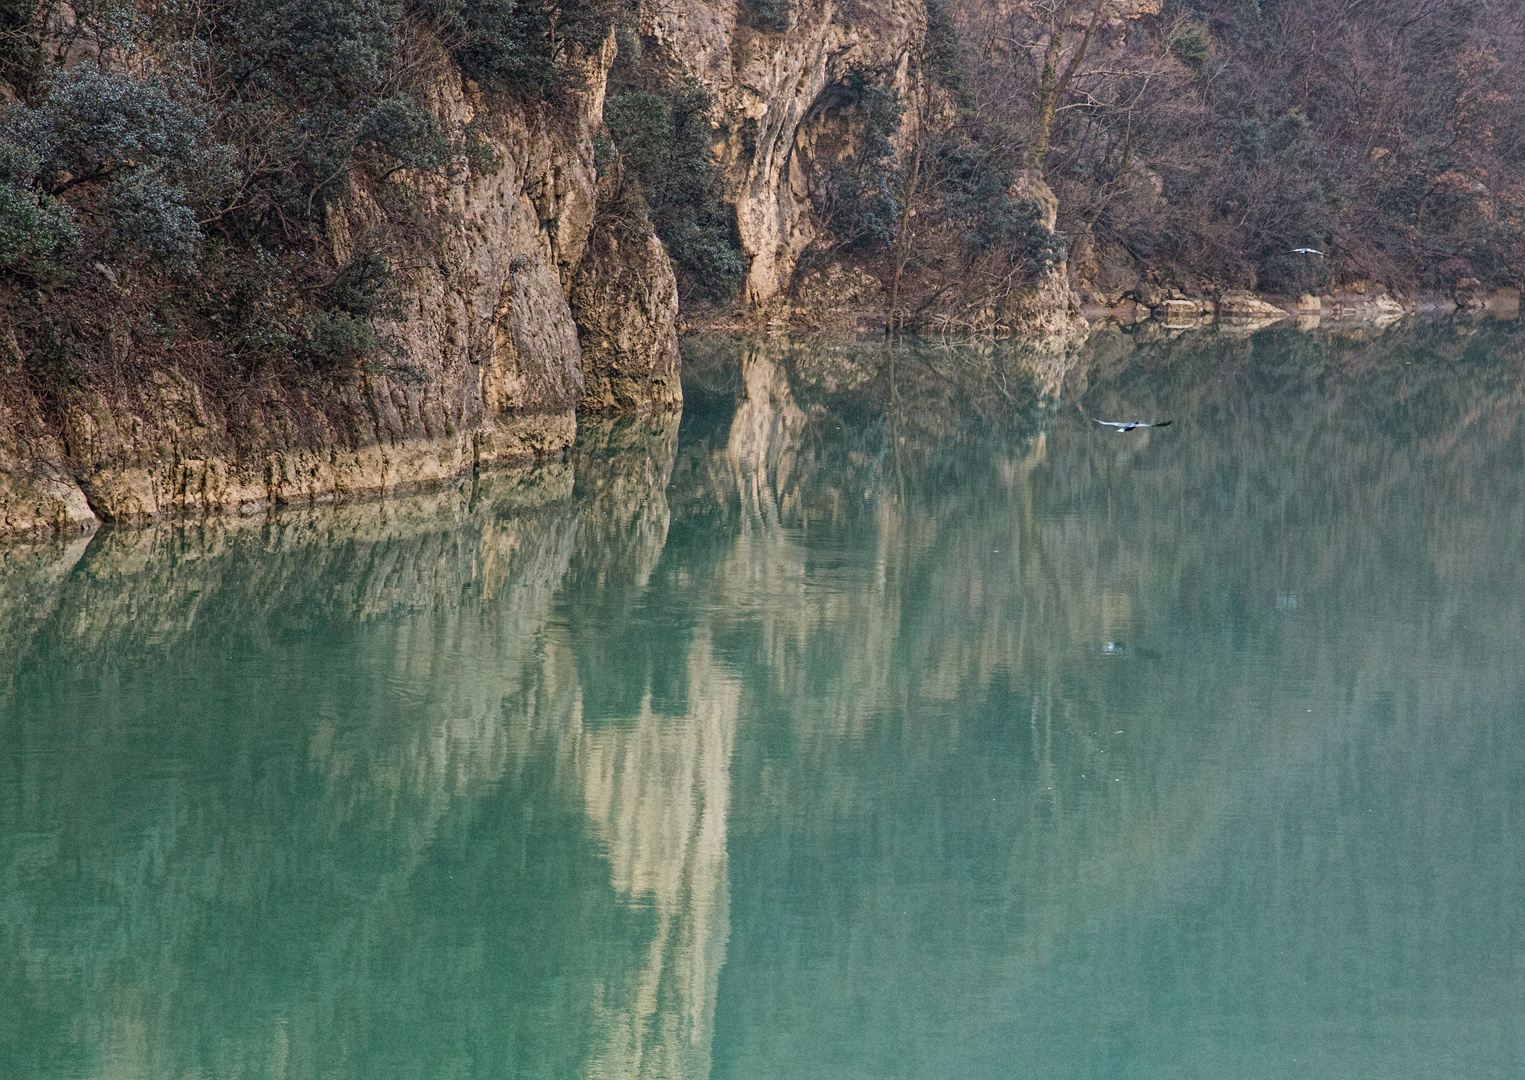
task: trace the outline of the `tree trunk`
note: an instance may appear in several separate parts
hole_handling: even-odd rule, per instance
[[[911,241],[910,223],[920,179],[922,152],[924,139],[919,113],[913,161],[904,190],[904,201],[895,249],[895,265],[892,283],[887,332],[894,332],[897,327],[900,287],[904,269],[910,258]]]
[[[1070,2],[1060,8],[1050,28],[1049,42],[1045,50],[1043,70],[1040,79],[1036,138],[1031,155],[1031,167],[1041,171],[1051,146],[1052,129],[1061,103],[1087,51],[1101,18],[1105,0],[1096,0],[1091,17],[1081,40],[1061,73],[1058,66],[1063,47],[1064,32],[1074,5]]]

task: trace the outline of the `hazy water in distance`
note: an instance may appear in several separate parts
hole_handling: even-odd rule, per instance
[[[1525,340],[1509,327],[1439,325],[1377,335],[1097,335],[1072,370],[1043,369],[1044,403],[1008,347],[691,343],[684,420],[587,424],[571,459],[408,499],[0,549],[0,1077],[1177,1078],[1497,1078],[1525,1076]],[[1175,418],[1173,427],[1115,436],[1089,418]]]

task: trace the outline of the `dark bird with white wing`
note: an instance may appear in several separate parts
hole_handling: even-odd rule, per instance
[[[1093,418],[1096,423],[1116,429],[1117,433],[1127,432],[1140,428],[1158,428],[1170,426],[1174,420],[1167,420],[1151,422],[1136,421],[1118,422],[1106,421]]]

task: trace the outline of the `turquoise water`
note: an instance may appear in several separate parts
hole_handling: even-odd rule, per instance
[[[571,459],[414,498],[0,550],[0,1077],[1476,1078],[1525,1076],[1525,334],[1442,326],[1375,336],[1099,336],[1069,373],[1039,366],[1044,403],[1014,350],[695,344],[684,421],[586,425]],[[1114,436],[1086,417],[1174,417],[1172,428]]]

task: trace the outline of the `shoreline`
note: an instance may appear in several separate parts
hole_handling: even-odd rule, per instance
[[[1214,326],[1252,332],[1289,320],[1298,328],[1387,326],[1412,318],[1483,317],[1504,320],[1519,318],[1520,292],[1512,288],[1480,289],[1453,297],[1442,293],[1394,296],[1378,285],[1296,296],[1236,290],[1189,297],[1177,290],[1143,302],[1129,293],[1109,304],[1096,299],[1082,300],[1073,292],[1070,312],[1084,322],[1070,333],[1040,334],[1019,325],[945,329],[935,325],[908,327],[901,332],[906,337],[1025,340],[1054,349],[1081,343],[1095,324],[1110,323],[1126,327],[1153,322],[1173,331]],[[883,305],[854,303],[859,297],[854,292],[842,304],[817,298],[796,303],[778,299],[744,309],[706,309],[680,320],[680,336],[808,334],[869,339],[885,334],[890,312]]]
[[[1110,321],[1127,326],[1154,319],[1172,329],[1197,328],[1214,323],[1259,329],[1292,319],[1299,329],[1310,330],[1329,324],[1351,326],[1386,326],[1411,318],[1442,318],[1471,315],[1507,320],[1519,317],[1520,291],[1508,288],[1481,290],[1456,297],[1435,293],[1395,297],[1384,290],[1363,288],[1316,295],[1291,296],[1230,290],[1213,297],[1188,297],[1178,292],[1149,306],[1126,296],[1111,306],[1095,301],[1080,304],[1081,313],[1089,322]]]
[[[612,422],[607,417],[568,414],[502,418],[444,437],[403,438],[362,447],[244,448],[229,446],[191,448],[172,439],[166,447],[146,438],[131,454],[125,446],[92,461],[72,458],[56,436],[30,446],[0,444],[0,546],[92,535],[105,524],[131,528],[222,519],[247,520],[328,504],[373,504],[444,491],[479,478],[564,461],[583,432]],[[1385,294],[1342,293],[1290,303],[1247,293],[1225,293],[1215,300],[1170,298],[1151,308],[1130,299],[1108,308],[1095,303],[1082,308],[1086,329],[1058,339],[999,333],[952,334],[908,333],[905,338],[935,341],[1004,341],[1028,344],[1045,369],[1063,355],[1076,353],[1108,324],[1126,333],[1179,334],[1207,331],[1243,336],[1281,327],[1301,331],[1382,331],[1404,322],[1469,320],[1508,321],[1519,319],[1518,292],[1498,289],[1468,308],[1434,295],[1401,302]],[[854,326],[821,328],[779,325],[773,320],[710,319],[684,327],[683,339],[799,337],[846,344],[884,340],[860,311]],[[675,412],[631,416],[628,422],[642,426],[681,415]]]

